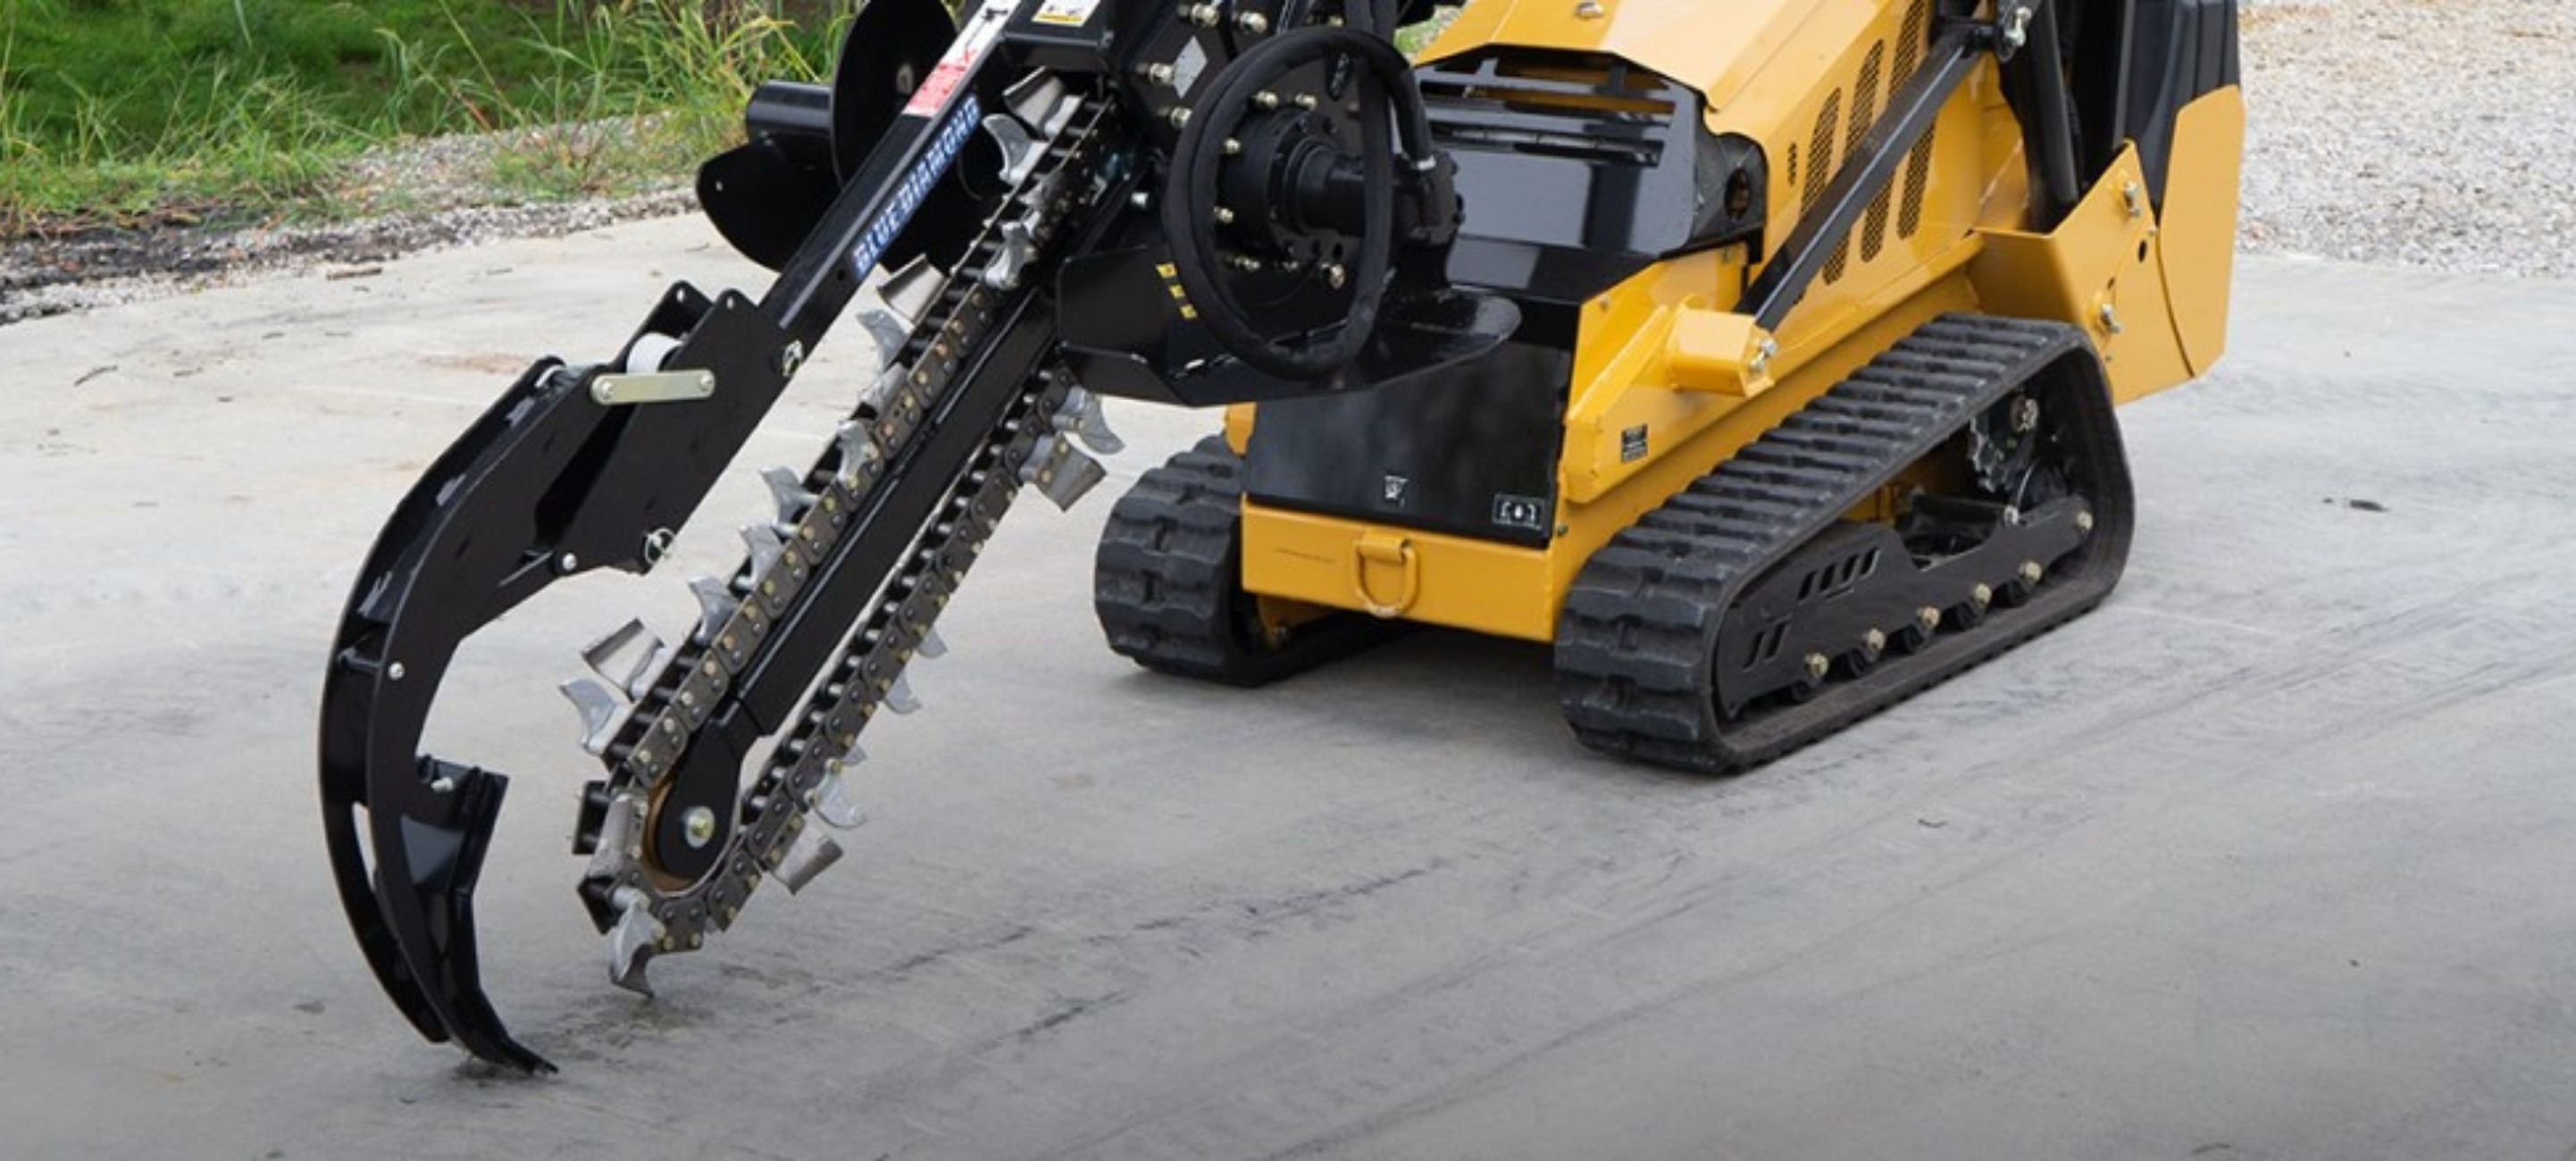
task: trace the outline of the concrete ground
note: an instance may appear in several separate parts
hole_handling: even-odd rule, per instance
[[[418,1041],[383,1000],[343,926],[314,823],[314,693],[346,585],[395,497],[533,354],[609,351],[668,280],[750,281],[692,220],[416,257],[369,279],[282,281],[0,330],[0,1123],[11,1157],[1773,1157],[2568,1158],[2576,1136],[2576,287],[2264,259],[2243,270],[2234,354],[2219,375],[2125,411],[2145,517],[2126,585],[2105,610],[1830,742],[1734,780],[1675,777],[1587,756],[1555,719],[1543,649],[1432,633],[1260,694],[1148,677],[1104,649],[1088,609],[1089,548],[1108,504],[1019,510],[942,626],[955,652],[916,673],[929,713],[879,723],[851,857],[798,899],[773,890],[711,951],[657,963],[657,1002],[609,989],[563,845],[587,762],[550,685],[577,672],[576,645],[634,612],[685,626],[688,568],[731,558],[730,526],[760,510],[752,468],[810,456],[860,372],[850,352],[805,380],[661,576],[564,585],[481,638],[448,685],[432,748],[518,777],[481,896],[489,984],[516,1031],[567,1067],[543,1081],[497,1075]],[[1207,428],[1205,417],[1126,409],[1126,478]]]

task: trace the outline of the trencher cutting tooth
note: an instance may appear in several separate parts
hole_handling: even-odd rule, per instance
[[[1005,112],[986,116],[981,127],[995,144],[1003,160],[1000,179],[1004,187],[1016,187],[1026,179],[1043,157],[1045,147],[1018,118]]]
[[[779,523],[791,523],[799,519],[820,498],[807,488],[804,475],[784,466],[774,466],[761,471],[761,477],[769,488],[777,506]]]
[[[857,421],[845,421],[838,428],[836,438],[839,450],[838,478],[844,486],[856,491],[883,465],[884,454],[876,445],[868,424]]]
[[[632,699],[642,695],[668,655],[664,642],[638,619],[632,619],[624,625],[600,637],[582,650],[583,661],[600,677]]]
[[[907,715],[917,712],[921,707],[921,702],[909,684],[907,677],[898,674],[883,694],[882,703],[886,708],[900,715]]]
[[[1026,222],[1014,221],[1000,227],[998,249],[981,275],[981,281],[990,288],[1007,291],[1018,288],[1027,268],[1034,259],[1036,248],[1033,231]]]
[[[1099,461],[1075,448],[1070,441],[1060,435],[1048,441],[1021,470],[1021,482],[1034,486],[1062,511],[1069,511],[1086,495],[1106,478],[1106,469]]]
[[[895,315],[906,322],[906,331],[918,326],[936,303],[945,275],[929,262],[926,256],[916,256],[913,260],[889,275],[878,291],[880,298]]]
[[[1064,405],[1053,418],[1057,430],[1073,435],[1094,452],[1104,455],[1115,455],[1125,450],[1126,444],[1109,425],[1104,408],[1099,398],[1085,389],[1076,386],[1069,391]]]
[[[855,753],[836,764],[832,772],[826,775],[813,792],[811,805],[814,816],[836,829],[851,830],[863,824],[866,818],[849,798],[846,774],[847,766],[863,758],[863,754]]]
[[[735,596],[727,583],[712,576],[699,576],[689,580],[689,588],[699,602],[701,617],[695,639],[701,643],[712,641],[740,608],[740,599]]]
[[[1062,80],[1052,72],[1034,71],[1006,91],[1005,104],[1011,113],[1045,137],[1052,139],[1061,133],[1080,104]]]
[[[587,677],[565,681],[558,688],[581,716],[584,729],[581,747],[594,756],[604,753],[619,727],[625,704],[607,687]]]
[[[768,575],[784,554],[785,541],[774,527],[765,525],[746,525],[739,530],[749,554],[751,574],[755,580]]]
[[[860,312],[857,317],[863,329],[868,333],[878,352],[881,362],[892,362],[899,356],[910,335],[911,328],[886,309],[870,308]]]
[[[619,986],[649,997],[652,993],[645,971],[650,955],[667,933],[665,925],[653,915],[646,895],[635,887],[618,888],[611,896],[622,914],[607,936],[611,981]]]
[[[820,831],[808,828],[799,832],[779,861],[772,873],[792,893],[798,893],[815,878],[838,861],[844,853],[840,845]]]

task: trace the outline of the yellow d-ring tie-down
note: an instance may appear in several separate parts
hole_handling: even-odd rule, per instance
[[[1421,557],[1407,536],[1371,530],[1362,535],[1355,544],[1352,558],[1354,592],[1364,608],[1379,619],[1395,619],[1407,612],[1415,602],[1421,590]],[[1372,563],[1399,567],[1402,573],[1402,588],[1393,602],[1380,602],[1372,591],[1367,570]]]

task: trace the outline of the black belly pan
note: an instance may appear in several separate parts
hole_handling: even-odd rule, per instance
[[[1261,404],[1246,458],[1246,488],[1251,498],[1273,506],[1424,530],[1534,546],[1547,543],[1555,523],[1555,483],[1571,354],[1546,347],[1512,342],[1480,361],[1399,388],[1325,395]]]

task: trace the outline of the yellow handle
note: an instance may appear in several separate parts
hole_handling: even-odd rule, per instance
[[[1414,603],[1420,592],[1421,560],[1408,537],[1373,531],[1362,535],[1355,544],[1352,558],[1354,591],[1365,610],[1382,620],[1400,618]],[[1394,603],[1381,603],[1371,590],[1367,570],[1371,563],[1399,566],[1402,570],[1403,586]]]

